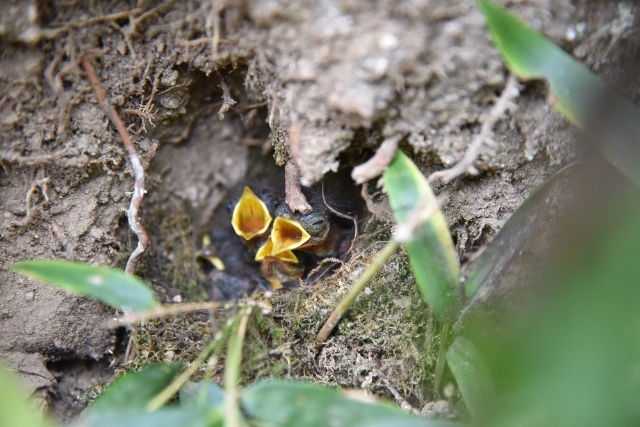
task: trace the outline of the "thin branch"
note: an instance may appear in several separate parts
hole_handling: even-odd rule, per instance
[[[218,74],[220,79],[220,83],[219,87],[223,90],[223,102],[218,112],[219,119],[222,120],[225,118],[224,114],[229,111],[231,107],[232,107],[237,103],[232,97],[230,88],[221,74]]]
[[[387,168],[394,158],[395,156],[398,144],[402,138],[402,135],[394,135],[394,136],[386,138],[382,143],[372,158],[366,162],[354,168],[351,175],[352,179],[358,184],[361,184],[374,178],[382,174]]]
[[[85,57],[81,55],[81,62],[95,92],[98,103],[105,114],[116,128],[128,152],[134,173],[134,189],[128,212],[128,220],[130,228],[134,232],[138,239],[138,245],[129,258],[124,272],[131,274],[135,272],[138,260],[141,255],[147,249],[149,242],[149,236],[138,218],[138,214],[141,203],[145,193],[144,184],[144,170],[134,145],[126,128],[115,108],[108,105],[106,101],[106,96],[93,66],[89,60]]]
[[[215,309],[222,307],[223,304],[219,302],[205,302],[201,303],[188,303],[165,306],[160,306],[154,309],[136,313],[127,314],[117,319],[109,325],[114,327],[121,326],[123,324],[133,324],[153,318],[158,318],[183,313]]]
[[[451,168],[432,173],[428,179],[429,184],[439,179],[448,182],[465,173],[477,174],[478,172],[474,165],[475,159],[484,145],[488,145],[492,143],[493,129],[498,121],[504,117],[505,112],[513,107],[513,101],[519,94],[519,90],[517,78],[511,74],[500,96],[493,107],[487,115],[483,118],[480,133],[476,136],[460,161]]]
[[[330,206],[327,202],[325,197],[324,188],[324,180],[321,183],[321,191],[324,204],[332,213],[344,219],[348,219],[352,221],[354,225],[354,235],[351,241],[350,247],[349,248],[345,255],[350,254],[353,248],[355,242],[358,236],[358,226],[357,217],[346,214],[338,211]]]
[[[236,322],[228,322],[225,326],[223,330],[219,331],[201,353],[197,359],[192,363],[164,389],[147,404],[147,411],[155,411],[164,405],[195,373],[201,366],[211,353],[218,353],[222,350],[223,340],[231,327]]]
[[[340,321],[345,313],[369,282],[382,268],[388,259],[395,253],[399,246],[399,241],[391,240],[376,257],[371,264],[358,279],[356,283],[333,311],[316,337],[316,345],[322,345]]]
[[[252,307],[246,307],[243,313],[237,328],[236,333],[230,336],[225,367],[225,425],[231,427],[241,427],[241,417],[238,400],[240,396],[239,387],[243,343],[246,332],[248,321],[252,311]]]
[[[404,222],[398,226],[392,240],[386,244],[382,250],[376,257],[371,264],[363,273],[334,310],[321,329],[316,338],[316,345],[322,345],[338,324],[346,312],[366,286],[372,279],[382,268],[386,262],[396,251],[401,243],[404,243],[414,236],[418,228],[423,224],[435,213],[439,206],[440,202],[425,206],[423,201],[419,201],[406,218]]]

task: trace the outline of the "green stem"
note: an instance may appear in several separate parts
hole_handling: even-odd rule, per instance
[[[391,240],[376,257],[372,263],[359,278],[355,284],[335,309],[323,326],[316,338],[317,345],[323,344],[346,312],[373,277],[380,271],[388,259],[395,253],[399,246],[399,242],[395,240]]]
[[[227,324],[222,330],[218,332],[199,356],[190,366],[177,377],[163,390],[148,403],[147,408],[148,411],[155,411],[164,405],[183,386],[214,350],[218,354],[221,350],[224,342],[223,338],[226,336],[231,325]]]
[[[449,322],[443,325],[440,337],[440,341],[438,357],[434,374],[434,388],[437,394],[439,391],[440,385],[444,371],[446,363],[446,358],[447,344],[450,327]]]
[[[225,404],[225,427],[241,427],[241,417],[238,404],[239,394],[239,386],[243,343],[246,332],[248,321],[253,307],[247,307],[244,312],[236,329],[231,335],[229,339],[227,357],[225,363],[225,393],[226,397]]]

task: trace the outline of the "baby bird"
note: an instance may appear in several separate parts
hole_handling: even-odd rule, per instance
[[[320,260],[327,257],[344,257],[353,232],[353,223],[337,216],[325,205],[323,189],[320,185],[302,190],[314,210],[309,213],[292,212],[285,201],[284,186],[265,188],[255,191],[247,186],[229,208],[228,217],[229,233],[213,233],[211,237],[216,248],[215,254],[201,252],[213,268],[209,272],[215,291],[210,293],[214,299],[233,299],[234,294],[238,297],[258,289],[279,289],[299,286],[313,268],[317,266]],[[355,199],[351,193],[346,199],[351,205]],[[344,181],[337,183],[334,178],[334,185],[344,185]],[[224,219],[219,228],[224,228]],[[229,237],[230,232],[236,235]]]

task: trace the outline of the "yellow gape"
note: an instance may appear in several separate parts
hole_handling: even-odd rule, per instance
[[[270,235],[266,242],[259,248],[257,252],[255,257],[255,261],[262,261],[266,257],[275,256],[283,261],[293,263],[297,263],[298,259],[294,253],[290,250],[285,250],[281,252],[276,255],[273,255],[273,248],[272,235]]]
[[[271,222],[272,218],[264,202],[257,197],[249,187],[245,187],[241,196],[233,211],[231,223],[236,233],[246,240],[250,240],[255,237],[264,234],[268,229]]]
[[[271,255],[276,256],[286,251],[290,251],[298,248],[310,239],[310,234],[296,221],[279,217],[278,216],[274,222],[271,234],[272,246]]]

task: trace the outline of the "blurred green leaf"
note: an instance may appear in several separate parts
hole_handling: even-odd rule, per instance
[[[270,381],[255,384],[246,389],[242,395],[243,408],[252,416],[259,420],[259,425],[267,427],[324,427],[328,426],[337,427],[434,427],[457,426],[460,424],[422,419],[411,415],[401,410],[388,405],[367,403],[348,398],[342,391],[304,382]]]
[[[572,163],[561,169],[546,180],[532,192],[511,216],[493,239],[484,247],[482,252],[472,263],[465,286],[465,293],[468,299],[472,298],[483,287],[492,288],[498,285],[499,281],[512,262],[528,243],[538,234],[545,219],[552,201],[552,196],[558,184],[576,164]]]
[[[174,363],[168,364],[159,363],[149,365],[137,372],[127,373],[118,379],[89,406],[83,415],[91,422],[105,415],[122,412],[131,412],[144,411],[148,403],[169,384],[179,373],[182,367],[182,363]]]
[[[36,260],[12,264],[9,269],[26,275],[34,279],[57,286],[74,293],[91,297],[120,310],[127,309],[134,311],[142,311],[154,308],[157,304],[154,292],[143,281],[136,277],[115,269],[73,262]]]
[[[41,417],[33,404],[29,400],[23,391],[20,382],[10,373],[0,366],[0,426],[17,426],[40,427],[51,427],[52,425]]]
[[[454,376],[471,417],[475,420],[479,419],[486,411],[489,405],[495,401],[496,394],[489,368],[483,356],[472,342],[463,336],[458,336],[447,352],[446,358],[449,366]]]
[[[425,177],[407,156],[398,150],[395,158],[383,176],[388,195],[397,223],[402,224],[419,203],[427,210],[435,206],[435,211],[426,222],[419,227],[414,239],[405,244],[413,272],[423,297],[430,306],[435,317],[440,321],[447,323],[456,319],[460,311],[462,303],[462,292],[459,280],[459,267],[455,250],[451,236],[437,201]]]
[[[142,412],[118,413],[115,409],[98,417],[93,418],[89,421],[85,420],[80,420],[71,426],[75,427],[158,427],[222,427],[224,424],[224,417],[221,411],[214,411],[203,408],[196,407],[190,408],[182,408],[172,407],[170,408],[164,408],[154,412]]]
[[[583,130],[588,130],[596,143],[600,144],[603,151],[610,162],[636,184],[640,186],[640,144],[638,140],[640,133],[640,111],[602,82],[584,66],[539,33],[524,24],[505,9],[487,0],[478,0],[479,7],[485,15],[495,43],[501,52],[510,69],[521,78],[547,78],[555,100],[554,106],[571,121]]]
[[[180,404],[182,407],[203,406],[210,408],[220,405],[224,402],[225,394],[223,390],[216,384],[209,382],[202,382],[196,383],[192,382],[188,382],[180,389],[179,396]]]

